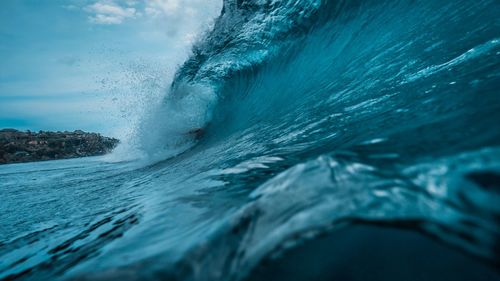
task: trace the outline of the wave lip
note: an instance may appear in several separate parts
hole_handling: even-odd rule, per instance
[[[188,123],[185,128],[198,128],[205,127],[213,118],[214,111],[221,100],[227,97],[223,90],[226,83],[237,74],[254,69],[278,54],[288,44],[292,43],[298,36],[295,32],[310,25],[310,21],[314,14],[318,12],[322,1],[317,0],[301,1],[294,0],[280,1],[243,1],[225,0],[221,15],[216,21],[213,30],[206,35],[204,39],[193,46],[192,55],[180,68],[177,72],[164,103],[164,107],[171,107],[182,115],[189,116],[180,122]]]

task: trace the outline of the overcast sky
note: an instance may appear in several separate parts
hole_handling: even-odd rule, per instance
[[[53,0],[49,1],[3,0],[0,12],[0,128],[11,127],[20,129],[43,130],[69,130],[82,129],[117,136],[144,109],[151,98],[155,98],[163,93],[175,69],[188,55],[189,47],[200,32],[205,31],[220,12],[223,0]]]

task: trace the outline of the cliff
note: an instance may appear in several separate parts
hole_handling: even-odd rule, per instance
[[[103,155],[112,151],[120,141],[116,139],[102,136],[96,133],[89,133],[78,130],[71,132],[48,132],[44,131],[34,132],[29,131],[25,132],[12,129],[4,129],[0,131],[0,164],[40,161],[72,158]]]

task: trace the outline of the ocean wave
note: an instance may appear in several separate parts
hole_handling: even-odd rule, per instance
[[[443,267],[433,270],[449,273],[464,264],[453,258],[465,252],[467,264],[480,264],[485,267],[469,266],[455,278],[466,280],[468,276],[498,276],[498,243],[500,237],[498,180],[500,173],[500,96],[498,3],[494,0],[438,2],[430,1],[226,0],[221,14],[212,29],[193,46],[192,55],[178,70],[164,100],[150,109],[142,127],[142,145],[155,163],[137,169],[110,163],[98,168],[88,163],[71,178],[66,171],[54,171],[45,188],[58,191],[44,196],[70,199],[81,194],[89,196],[74,209],[52,203],[15,207],[27,209],[44,208],[34,219],[44,221],[43,213],[51,218],[62,213],[71,222],[48,223],[0,246],[0,258],[9,262],[0,263],[0,278],[75,278],[79,280],[252,280],[267,263],[288,260],[289,253],[302,247],[310,260],[339,257],[336,252],[306,250],[323,236],[334,237],[320,247],[331,245],[342,231],[368,225],[410,231],[447,248],[450,254],[440,255]],[[8,172],[5,190],[17,190],[8,193],[2,211],[12,208],[25,191],[41,189]],[[406,255],[421,261],[428,260],[435,246],[427,248],[430,252]],[[363,235],[348,246],[347,253],[359,242],[378,244]],[[28,227],[14,216],[6,216],[7,224]],[[411,241],[423,241],[411,236],[405,250],[415,248]],[[280,279],[301,280],[298,276],[282,274]],[[364,264],[381,264],[367,258],[358,261]],[[399,232],[393,232],[395,239],[405,236]],[[388,257],[388,265],[400,258]],[[70,187],[79,186],[78,192],[73,192]],[[388,251],[395,251],[388,241]]]

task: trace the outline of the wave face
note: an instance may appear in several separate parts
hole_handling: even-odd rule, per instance
[[[417,1],[227,0],[213,30],[193,47],[193,54],[178,71],[161,108],[154,121],[164,127],[148,149],[159,150],[158,139],[175,146],[189,142],[189,131],[204,128],[204,136],[189,150],[178,156],[139,170],[120,164],[93,165],[55,169],[45,183],[56,191],[71,186],[94,193],[87,206],[65,216],[65,209],[48,202],[43,208],[68,219],[54,224],[46,222],[47,218],[35,217],[43,226],[31,227],[16,216],[9,217],[5,224],[26,226],[23,234],[6,227],[9,241],[0,236],[0,257],[7,261],[0,265],[0,278],[53,278],[150,280],[258,280],[268,263],[278,260],[284,264],[291,263],[292,251],[316,241],[323,235],[342,238],[341,231],[359,225],[411,231],[447,247],[447,254],[440,255],[440,275],[426,276],[442,280],[470,280],[482,275],[487,280],[499,280],[500,244],[500,73],[500,4],[496,0]],[[20,173],[6,171],[6,187],[27,190],[33,183],[16,180]],[[278,277],[288,280],[331,280],[290,275],[284,269]],[[421,262],[436,253],[438,247],[426,241],[427,253],[418,255]],[[351,275],[334,275],[340,280],[364,280]],[[317,252],[300,252],[311,260],[318,259]],[[321,255],[336,258],[338,247]],[[351,249],[371,238],[357,241],[353,234]],[[362,264],[376,263],[368,258],[355,261]],[[419,276],[399,276],[399,280],[413,280]],[[419,264],[406,265],[423,274]],[[68,179],[68,169],[75,172],[75,180]],[[458,273],[454,269],[462,264],[468,268]],[[413,254],[411,238],[407,250]],[[17,202],[11,194],[7,202]],[[76,196],[70,192],[63,199]],[[383,276],[379,280],[394,280]]]

